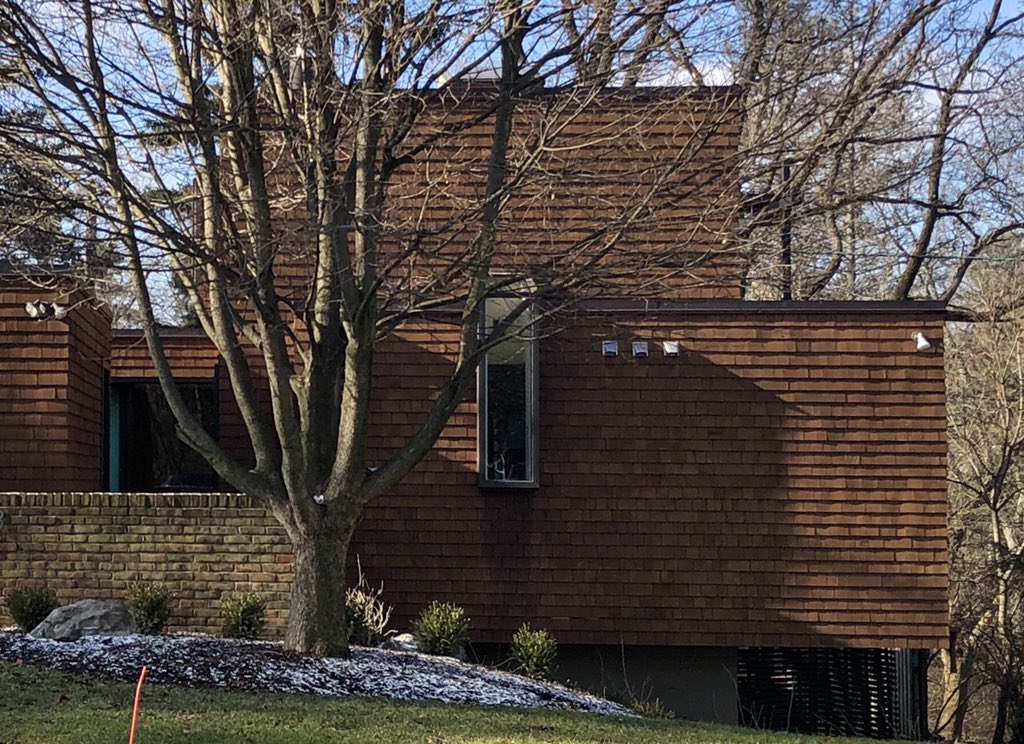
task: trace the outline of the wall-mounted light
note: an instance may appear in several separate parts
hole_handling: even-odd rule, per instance
[[[666,357],[678,357],[680,354],[680,350],[679,343],[675,341],[664,341],[662,344],[663,352]]]
[[[618,349],[618,343],[614,340],[604,340],[602,343],[602,354],[607,357],[617,356],[619,352]]]
[[[634,341],[632,344],[632,353],[633,357],[645,357],[649,356],[649,349],[648,342],[644,341]]]
[[[62,320],[66,318],[68,313],[68,308],[59,304],[40,300],[25,303],[25,312],[30,318],[42,321],[51,319]]]
[[[913,333],[911,338],[916,341],[916,347],[917,351],[922,352],[929,350],[933,346],[931,342],[921,331]]]

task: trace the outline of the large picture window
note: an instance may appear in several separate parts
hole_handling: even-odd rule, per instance
[[[505,334],[507,338],[489,350],[480,366],[478,427],[481,485],[495,487],[534,487],[538,486],[537,465],[537,356],[531,315],[528,309],[512,321]],[[522,300],[516,297],[499,297],[486,300],[484,321],[485,340],[496,326],[519,308]]]
[[[108,422],[109,464],[108,489],[115,492],[216,491],[220,483],[216,474],[201,456],[177,438],[175,419],[157,382],[116,382],[110,386]],[[216,383],[183,383],[177,385],[189,410],[199,418],[207,432],[216,438],[218,427],[218,392]]]

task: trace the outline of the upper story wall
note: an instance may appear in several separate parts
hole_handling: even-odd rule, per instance
[[[4,489],[38,490],[103,489],[104,371],[108,365],[110,342],[110,315],[95,306],[85,292],[61,287],[50,282],[37,282],[13,277],[0,279],[0,486]],[[55,302],[70,308],[66,320],[37,321],[26,316],[25,303],[39,300]]]
[[[495,271],[509,271],[549,261],[561,269],[592,273],[603,294],[648,297],[739,298],[739,260],[732,241],[738,223],[741,174],[737,155],[741,125],[738,96],[733,88],[668,88],[609,91],[589,98],[573,91],[541,91],[517,101],[508,151],[507,200],[503,205],[492,263]],[[395,150],[395,158],[410,157],[392,176],[385,202],[381,267],[389,265],[385,292],[430,286],[435,292],[451,291],[465,280],[472,243],[478,235],[494,128],[495,95],[484,92],[457,100],[448,97],[427,103],[408,138]],[[314,237],[305,225],[307,215],[294,166],[284,157],[277,160],[270,179],[276,206],[275,228],[282,255],[276,270],[282,284],[292,287],[296,298],[304,300],[313,258],[308,251]]]

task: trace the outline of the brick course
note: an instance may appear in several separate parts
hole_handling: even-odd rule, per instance
[[[268,622],[276,631],[284,626],[293,561],[288,541],[266,510],[238,494],[181,494],[33,493],[25,494],[0,494],[0,509],[5,512],[5,526],[0,529],[0,585],[5,591],[18,585],[45,584],[55,589],[62,603],[97,597],[123,599],[131,581],[163,581],[180,600],[171,619],[173,629],[211,632],[219,627],[218,601],[224,593],[257,590],[269,596]]]

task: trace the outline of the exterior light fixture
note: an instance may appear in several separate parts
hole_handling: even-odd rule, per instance
[[[922,352],[929,350],[933,346],[931,342],[922,332],[919,331],[912,334],[911,338],[916,341],[916,347],[917,351]]]
[[[634,341],[632,344],[632,353],[633,357],[645,357],[649,356],[649,351],[648,342],[644,341]]]
[[[675,341],[664,341],[662,344],[663,352],[666,357],[678,357],[680,353],[679,343]]]
[[[602,352],[604,356],[609,357],[618,356],[618,343],[614,340],[604,340],[602,343]]]
[[[64,320],[67,316],[68,312],[68,308],[59,304],[40,300],[25,303],[25,311],[28,316],[33,319],[42,321],[51,319],[60,320]]]

